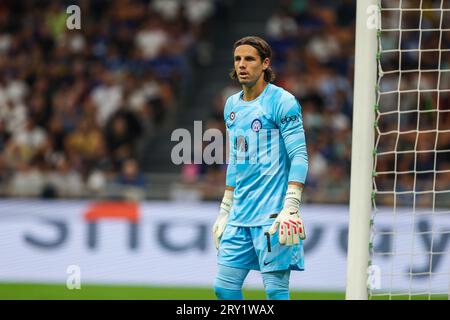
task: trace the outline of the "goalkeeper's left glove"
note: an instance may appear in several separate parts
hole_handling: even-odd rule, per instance
[[[279,240],[280,244],[290,246],[299,243],[299,239],[306,240],[305,228],[302,220],[299,215],[299,208],[301,201],[302,188],[294,185],[288,185],[283,209],[278,215],[268,232],[271,235],[278,231],[279,233]]]

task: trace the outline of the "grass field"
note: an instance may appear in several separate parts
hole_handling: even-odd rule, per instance
[[[133,286],[105,285],[82,285],[81,290],[70,290],[63,284],[0,283],[0,300],[29,300],[27,299],[51,300],[55,299],[68,300],[74,299],[79,300],[107,300],[111,299],[116,300],[215,300],[215,296],[212,288],[193,288]],[[291,300],[339,300],[344,299],[345,295],[343,292],[291,292]],[[261,290],[249,290],[244,290],[244,298],[252,300],[265,300],[265,293]]]
[[[159,287],[139,286],[103,285],[82,285],[81,290],[68,290],[64,284],[14,283],[0,283],[0,300],[215,300],[215,296],[212,288]],[[291,300],[341,300],[345,299],[345,292],[301,292],[293,291],[291,294]],[[244,298],[248,300],[265,300],[265,294],[263,290],[258,290],[246,289],[244,292]],[[448,295],[432,296],[432,300],[448,300]],[[409,300],[410,296],[394,296],[392,300]],[[428,296],[413,296],[411,300],[429,300]],[[374,300],[385,300],[389,298],[385,296],[383,297],[373,297]]]

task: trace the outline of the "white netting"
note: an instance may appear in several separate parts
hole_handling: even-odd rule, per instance
[[[450,0],[380,0],[379,5],[380,23],[378,33],[378,75],[375,133],[373,192],[373,212],[371,234],[371,263],[378,272],[372,275],[380,278],[369,287],[369,298],[428,298],[447,297],[450,289]]]

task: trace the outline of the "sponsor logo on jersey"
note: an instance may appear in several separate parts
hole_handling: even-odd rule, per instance
[[[285,124],[292,121],[297,122],[299,122],[299,116],[297,115],[293,115],[289,116],[284,116],[281,120],[281,124]]]

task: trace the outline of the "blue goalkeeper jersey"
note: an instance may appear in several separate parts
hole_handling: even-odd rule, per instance
[[[224,116],[229,142],[229,158],[225,184],[235,188],[232,208],[228,222],[232,226],[259,226],[270,225],[274,220],[270,218],[271,214],[279,213],[282,209],[287,186],[289,181],[305,183],[308,166],[308,159],[300,105],[294,96],[285,90],[275,85],[269,83],[258,97],[250,102],[242,99],[243,91],[230,96],[227,100],[224,109]]]

